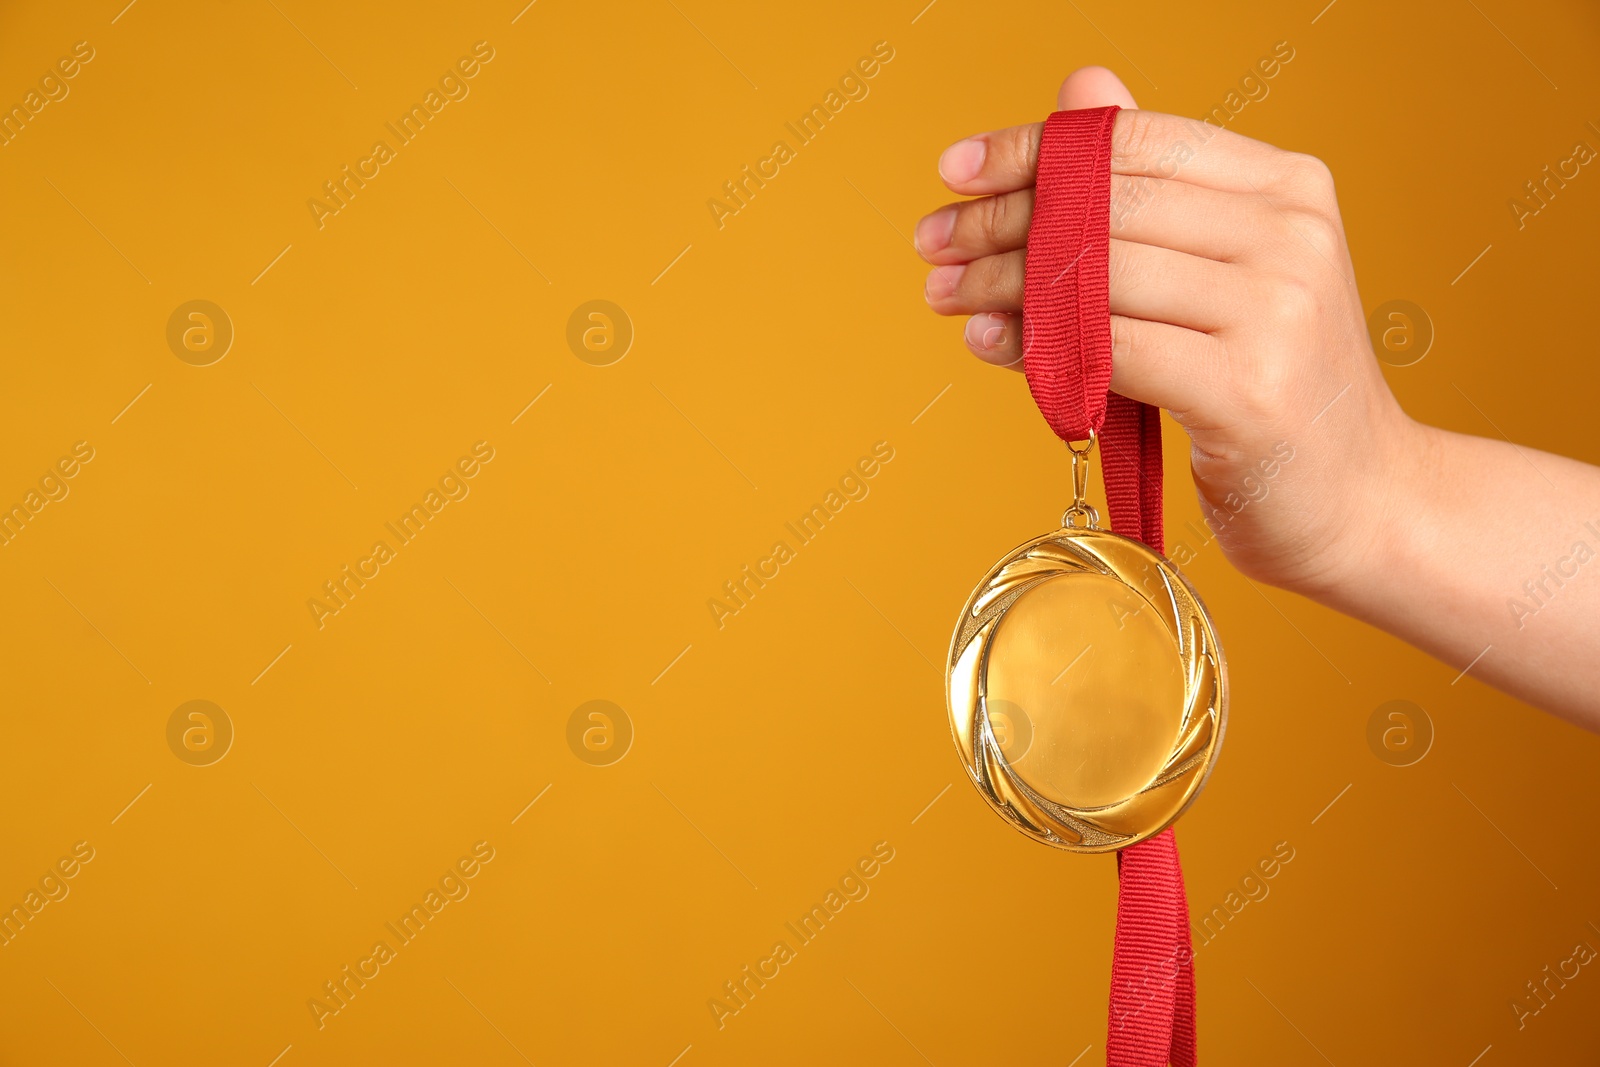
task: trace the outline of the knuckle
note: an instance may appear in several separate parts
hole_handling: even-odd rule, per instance
[[[1127,366],[1127,361],[1133,349],[1132,325],[1128,320],[1120,316],[1112,315],[1111,320],[1111,345],[1113,366]]]
[[[1154,124],[1139,111],[1125,110],[1118,113],[1113,129],[1112,144],[1112,159],[1113,171],[1122,167],[1136,168],[1150,157],[1153,149]]]
[[[947,300],[948,305],[962,312],[971,313],[994,310],[1004,289],[1003,267],[998,256],[987,256],[975,260],[966,266]]]
[[[1333,174],[1327,164],[1317,157],[1301,153],[1287,153],[1282,168],[1281,183],[1302,201],[1319,206],[1327,206],[1335,201]]]
[[[1042,123],[1016,128],[1003,140],[1005,162],[1010,171],[1018,175],[1034,175],[1037,170],[1038,151],[1043,129]]]
[[[985,304],[997,310],[1009,308],[1014,304],[1020,308],[1022,298],[1023,262],[1021,255],[1012,253],[991,256],[979,261],[985,268],[976,280],[981,286]]]
[[[1318,310],[1319,300],[1317,287],[1305,277],[1296,275],[1278,279],[1272,288],[1274,301],[1283,309],[1283,315],[1288,321],[1302,325],[1314,322]]]
[[[1318,213],[1307,217],[1301,221],[1297,228],[1301,231],[1303,237],[1321,257],[1332,262],[1341,251],[1343,236],[1341,227],[1332,219],[1325,215]]]
[[[1007,237],[1014,223],[1012,209],[1007,196],[995,196],[987,199],[981,209],[979,222],[984,235],[993,242]]]
[[[1275,241],[1284,258],[1284,262],[1295,263],[1310,261],[1312,270],[1323,270],[1325,265],[1336,265],[1344,257],[1344,234],[1337,215],[1331,215],[1315,209],[1284,205],[1270,222],[1276,237]]]
[[[1266,287],[1263,319],[1282,340],[1298,339],[1307,329],[1314,329],[1320,307],[1320,298],[1315,286],[1304,278],[1295,274],[1276,279]]]

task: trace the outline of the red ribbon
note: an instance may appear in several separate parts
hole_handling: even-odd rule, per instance
[[[1109,391],[1112,366],[1112,335],[1109,306],[1111,139],[1118,107],[1054,112],[1045,123],[1039,151],[1036,197],[1026,254],[1023,333],[1024,365],[1032,396],[1054,432],[1068,442],[1097,435],[1112,530],[1164,552],[1160,410]],[[1174,833],[1171,828],[1118,853],[1119,907],[1114,943],[1107,1052],[1107,1067],[1195,1067],[1196,1057],[1193,955],[1186,896]]]

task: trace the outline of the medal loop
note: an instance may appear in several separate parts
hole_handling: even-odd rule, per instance
[[[1098,529],[1099,512],[1087,502],[1087,485],[1089,469],[1089,458],[1094,449],[1097,438],[1096,431],[1091,429],[1082,448],[1076,447],[1072,440],[1065,441],[1072,458],[1073,489],[1074,495],[1073,504],[1063,513],[1062,526],[1071,529]]]
[[[1099,530],[1099,513],[1096,508],[1085,503],[1075,503],[1064,512],[1061,521],[1061,526],[1066,529],[1073,530]]]

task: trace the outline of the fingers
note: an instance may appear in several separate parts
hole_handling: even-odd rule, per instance
[[[1110,309],[1113,315],[1125,315],[1203,331],[1219,330],[1243,283],[1240,268],[1155,246],[1116,240],[1111,241],[1109,269]],[[936,267],[929,274],[924,292],[931,307],[940,314],[953,315],[986,312],[1016,313],[1022,309],[1026,253],[1017,250],[976,259],[970,263]]]
[[[1263,245],[1262,235],[1280,232],[1286,219],[1259,196],[1246,197],[1155,178],[1114,175],[1111,183],[1110,235],[1128,241],[1155,245],[1227,263],[1246,259]],[[1034,203],[1034,190],[1026,189],[945,206],[921,220],[914,233],[915,248],[927,262],[943,265],[961,263],[1025,247]]]
[[[1287,223],[1284,215],[1261,197],[1222,192],[1182,182],[1142,176],[1113,175],[1109,229],[1113,238],[1136,243],[1157,245],[1187,254],[1224,262],[1255,261],[1265,249],[1264,237],[1281,233]]]
[[[1224,380],[1225,355],[1221,342],[1208,335],[1168,324],[1114,315],[1111,319],[1113,341],[1111,390],[1139,401],[1176,412],[1190,412],[1214,389],[1214,383]]]
[[[937,267],[929,273],[925,287],[925,297],[932,308],[940,314],[951,315],[990,311],[1021,311],[1024,274],[1024,252],[1018,250],[980,258],[969,263]]]
[[[1257,195],[1266,188],[1276,187],[1294,166],[1295,155],[1195,119],[1146,111],[1120,111],[1112,133],[1112,173],[1173,179],[1221,191]]]
[[[1255,195],[1275,189],[1293,194],[1298,187],[1320,179],[1316,162],[1194,119],[1130,109],[1118,113],[1112,133],[1112,174],[1139,175],[1176,180],[1217,190]],[[940,158],[939,171],[948,188],[963,195],[987,195],[1010,192],[1027,187],[1035,181],[1042,123],[979,134],[948,147]]]
[[[1202,332],[1220,329],[1227,320],[1227,313],[1236,302],[1243,272],[1234,266],[1151,245],[1112,240],[1109,261],[1110,313],[1166,323]]]
[[[950,189],[964,195],[984,195],[1010,192],[1033,185],[1036,175],[1039,139],[1044,124],[1035,123],[969,137],[947,148],[940,158],[938,167],[941,177]]]
[[[1033,210],[1034,194],[1033,189],[1023,189],[1016,192],[949,205],[921,219],[914,233],[914,245],[921,256],[931,264],[948,264],[967,262],[982,257],[1021,248],[1025,245]]]
[[[1208,382],[1220,380],[1224,356],[1221,344],[1209,335],[1163,323],[1116,315],[1111,317],[1112,339],[1112,389],[1121,394],[1174,411],[1191,410],[1197,398],[1205,395]],[[969,318],[964,335],[969,349],[982,361],[1022,372],[1024,368],[1019,315],[986,313]]]

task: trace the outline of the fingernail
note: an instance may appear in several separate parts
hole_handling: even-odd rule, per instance
[[[986,142],[980,138],[969,138],[949,147],[942,155],[939,164],[939,170],[942,178],[949,184],[966,183],[976,178],[982,169],[986,155]]]
[[[914,232],[914,245],[919,254],[926,256],[938,253],[948,247],[951,241],[957,214],[956,207],[947,207],[927,216],[920,220]]]
[[[954,292],[966,268],[965,264],[937,267],[928,276],[925,288],[925,298],[931,303],[946,298]]]
[[[970,317],[964,331],[966,343],[975,350],[985,352],[1001,346],[1005,340],[1005,317],[992,314],[983,314]]]

